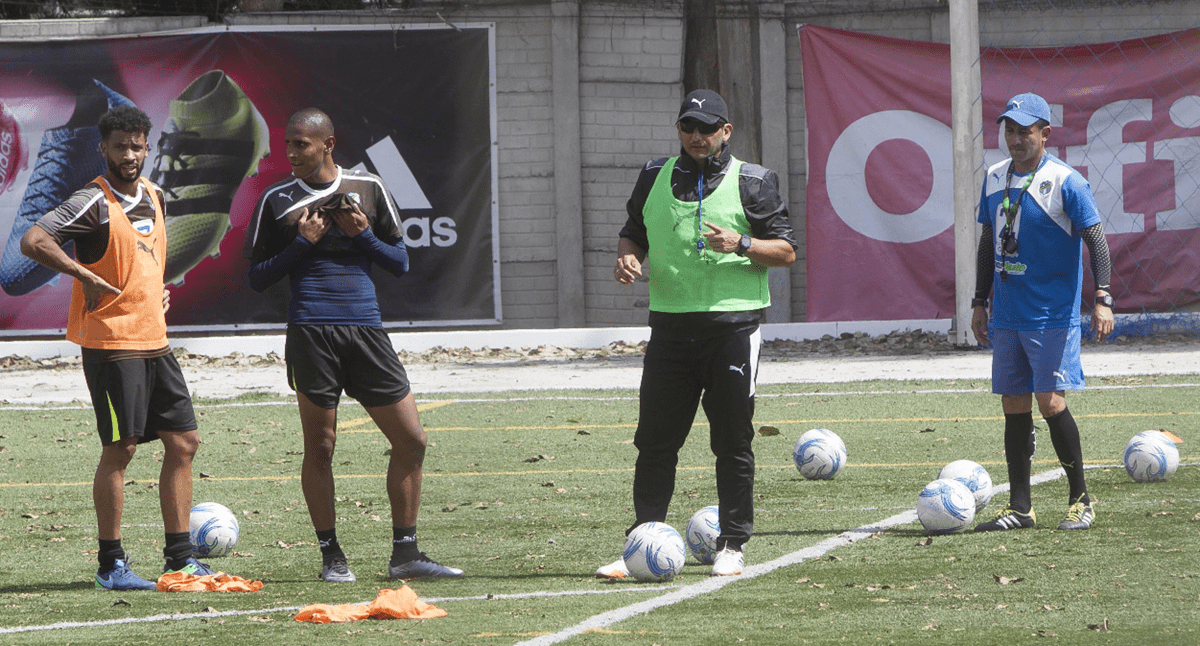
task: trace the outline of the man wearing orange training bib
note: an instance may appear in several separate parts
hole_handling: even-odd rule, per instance
[[[66,338],[79,345],[102,445],[102,455],[93,480],[93,498],[98,520],[99,566],[95,578],[96,589],[151,590],[157,586],[130,570],[120,537],[126,468],[140,443],[161,439],[164,449],[159,485],[164,532],[165,572],[180,571],[201,575],[214,573],[193,557],[188,534],[192,494],[192,463],[199,443],[196,422],[188,388],[167,341],[165,315],[170,299],[163,283],[166,246],[162,190],[140,176],[149,148],[146,139],[152,126],[148,116],[130,105],[109,110],[98,122],[106,171],[41,219],[22,237],[21,252],[44,266],[74,277]],[[61,247],[69,241],[76,243],[74,260]]]

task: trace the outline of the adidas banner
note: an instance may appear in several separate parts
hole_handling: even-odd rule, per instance
[[[807,314],[810,321],[953,318],[954,312],[954,267],[950,55],[948,45],[873,36],[809,25],[800,28],[807,135]],[[1113,259],[1112,288],[1119,312],[1170,311],[1200,301],[1193,277],[1200,272],[1200,216],[1195,169],[1200,162],[1200,55],[1200,29],[1135,40],[1066,48],[983,49],[981,53],[984,158],[977,161],[984,169],[1009,157],[997,120],[1009,98],[1023,92],[1037,92],[1050,103],[1053,120],[1047,151],[1074,167],[1089,181],[1102,217]],[[1091,274],[1085,269],[1084,295],[1092,293]]]
[[[380,176],[394,198],[410,259],[410,272],[400,279],[376,267],[374,277],[383,320],[388,327],[499,323],[500,315],[494,131],[493,35],[490,27],[390,29],[354,26],[202,29],[180,35],[117,39],[0,44],[0,240],[0,335],[51,333],[65,328],[72,281],[28,260],[20,253],[20,240],[35,222],[105,170],[96,120],[111,107],[134,104],[154,122],[143,175],[165,190],[167,249],[164,271],[172,293],[167,322],[173,331],[279,328],[287,321],[288,281],[284,279],[260,294],[250,288],[243,244],[258,198],[268,186],[291,176],[284,136],[287,119],[300,108],[317,107],[329,114],[336,128],[335,160],[341,168],[365,170]]]

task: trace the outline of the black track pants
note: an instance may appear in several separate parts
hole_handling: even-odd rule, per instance
[[[691,430],[698,404],[702,404],[710,425],[710,446],[716,458],[716,474],[721,532],[717,545],[727,542],[738,548],[751,538],[753,523],[753,485],[755,466],[751,444],[753,437],[754,390],[761,340],[759,329],[755,326],[717,337],[698,340],[661,339],[652,334],[645,357],[640,396],[640,415],[634,443],[639,452],[636,463],[633,492],[637,525],[648,521],[665,521],[674,488],[678,453]]]

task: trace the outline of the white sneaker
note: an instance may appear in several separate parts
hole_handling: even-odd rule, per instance
[[[744,562],[744,556],[742,551],[736,550],[729,547],[725,547],[714,556],[712,571],[712,576],[734,576],[743,574]]]
[[[617,579],[621,579],[629,576],[629,572],[622,557],[614,562],[599,568],[596,572],[596,578]]]

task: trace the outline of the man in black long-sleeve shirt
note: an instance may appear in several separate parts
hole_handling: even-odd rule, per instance
[[[322,553],[321,579],[332,582],[356,581],[336,537],[332,464],[336,435],[337,408],[342,390],[358,400],[391,443],[387,489],[392,511],[393,549],[389,567],[389,578],[406,579],[423,576],[462,576],[462,571],[433,561],[417,550],[416,527],[427,438],[406,375],[383,326],[370,269],[375,263],[399,277],[409,269],[397,207],[379,177],[369,173],[342,169],[333,162],[334,130],[327,114],[309,107],[290,117],[285,136],[293,177],[270,186],[259,199],[242,254],[251,260],[250,283],[259,292],[288,275],[292,286],[285,354],[289,383],[297,393],[305,448],[301,475],[302,487]]]
[[[633,441],[638,449],[633,491],[636,518],[633,526],[665,519],[673,492],[678,455],[701,403],[710,422],[710,444],[716,457],[720,531],[713,560],[713,575],[739,575],[744,567],[743,547],[752,534],[754,458],[752,450],[754,390],[761,341],[758,326],[763,310],[770,304],[767,267],[789,267],[795,260],[796,243],[774,171],[733,158],[727,143],[733,131],[723,99],[711,90],[690,92],[681,106],[676,126],[682,149],[678,157],[653,160],[643,168],[627,205],[628,219],[620,234],[614,277],[621,284],[631,284],[642,272],[643,261],[649,266],[651,339],[648,345],[641,384],[639,424]],[[597,576],[617,579],[629,574],[623,559],[598,569]]]

